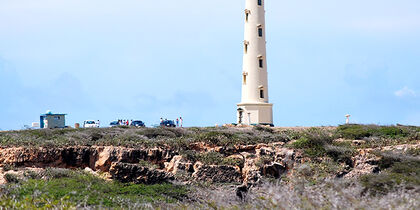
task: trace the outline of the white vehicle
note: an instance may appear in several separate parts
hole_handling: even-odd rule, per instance
[[[84,120],[83,127],[84,128],[99,128],[100,126],[100,121],[98,120],[99,121],[90,120],[86,120],[85,122]]]

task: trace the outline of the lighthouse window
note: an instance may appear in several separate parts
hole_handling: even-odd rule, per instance
[[[247,81],[247,75],[245,74],[243,74],[243,84],[246,85]]]
[[[249,13],[246,13],[246,22],[248,22],[249,17]]]
[[[262,0],[258,0],[258,5],[261,6],[262,6]]]
[[[262,58],[259,58],[259,67],[262,68],[263,68],[263,64],[264,62]]]
[[[261,89],[260,92],[260,98],[264,98],[264,90]]]
[[[248,51],[248,43],[245,42],[244,45],[244,50],[246,54]]]
[[[258,33],[259,37],[262,37],[263,35],[263,31],[262,27],[259,27],[258,29]]]

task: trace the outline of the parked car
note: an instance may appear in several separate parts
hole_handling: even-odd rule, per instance
[[[176,125],[174,121],[172,120],[165,120],[161,122],[160,125],[162,127],[176,127]]]
[[[119,126],[119,122],[118,121],[114,121],[110,123],[110,126],[113,127]]]
[[[143,122],[139,120],[136,120],[131,122],[131,126],[140,127],[145,127],[145,126],[144,122]]]
[[[98,128],[100,127],[100,123],[98,119],[98,121],[90,120],[86,120],[85,122],[84,120],[83,127],[86,128]]]

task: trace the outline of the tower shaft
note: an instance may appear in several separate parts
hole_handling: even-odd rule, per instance
[[[269,103],[268,88],[267,62],[266,55],[265,11],[264,6],[265,0],[246,0],[245,19],[244,50],[242,80],[242,96],[241,103],[238,104],[238,124],[255,124],[272,125],[273,123],[272,110],[272,104]]]

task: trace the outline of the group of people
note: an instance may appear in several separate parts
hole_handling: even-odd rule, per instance
[[[180,117],[175,120],[176,126],[177,127],[183,127],[183,119],[184,118]],[[160,122],[162,123],[163,122],[168,120],[166,119],[160,118]]]
[[[126,126],[130,125],[132,125],[130,124],[134,121],[133,120],[129,121],[131,120],[120,120],[119,118],[118,123],[118,125],[128,125]]]

